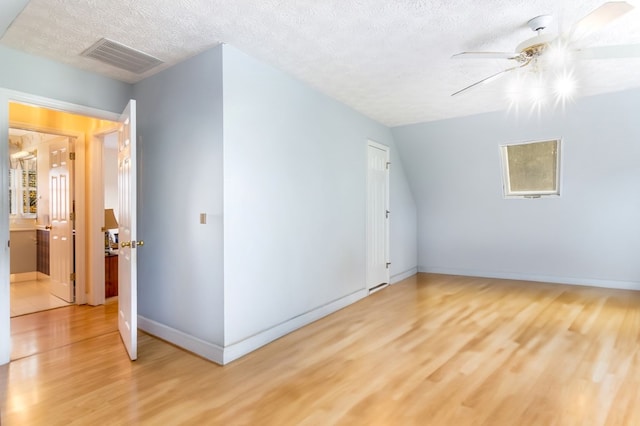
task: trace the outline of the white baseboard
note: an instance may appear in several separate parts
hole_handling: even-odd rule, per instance
[[[556,276],[539,275],[533,274],[507,273],[490,271],[482,271],[448,268],[428,268],[423,266],[419,266],[419,272],[453,275],[470,276],[503,279],[510,279],[539,282],[587,286],[616,289],[633,290],[640,290],[640,282],[596,279],[588,278],[579,278]]]
[[[138,328],[143,331],[216,363],[223,365],[231,362],[285,335],[349,305],[367,296],[368,292],[363,289],[286,321],[243,340],[224,347],[208,342],[142,316],[138,315]]]
[[[22,273],[10,274],[10,282],[14,283],[17,282],[29,281],[33,281],[37,280],[38,273],[36,272],[24,272],[26,273]]]
[[[225,352],[221,346],[208,342],[147,318],[142,316],[138,315],[138,328],[147,333],[167,341],[209,360],[222,365],[224,360],[223,353]]]
[[[309,312],[300,315],[254,335],[243,340],[226,346],[224,350],[224,365],[261,347],[289,333],[343,308],[367,296],[368,291],[363,289],[356,292],[317,308]]]
[[[391,284],[394,284],[399,282],[414,275],[418,272],[418,267],[414,267],[410,269],[405,271],[391,276],[390,281],[391,279]]]

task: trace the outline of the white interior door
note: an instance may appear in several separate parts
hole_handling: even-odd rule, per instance
[[[119,226],[118,291],[118,325],[121,336],[131,360],[136,360],[137,354],[137,247],[142,245],[142,241],[137,241],[136,220],[136,107],[135,101],[131,100],[121,116],[121,126],[119,131],[118,150],[118,222]]]
[[[388,198],[389,154],[388,147],[370,141],[368,145],[367,198],[367,287],[371,291],[389,283],[389,265],[388,246],[389,224],[389,205]]]
[[[72,274],[74,273],[74,253],[73,186],[73,163],[70,159],[70,152],[72,152],[72,142],[69,137],[50,143],[49,148],[50,222],[50,293],[72,304],[75,300],[75,279]]]

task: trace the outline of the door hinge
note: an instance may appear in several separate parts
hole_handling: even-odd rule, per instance
[[[75,212],[71,212],[70,215],[70,219],[71,221],[75,221],[76,220],[76,216]]]
[[[70,152],[69,155],[69,160],[73,161],[74,160],[76,159],[76,153],[74,152]]]
[[[386,265],[386,269],[390,269],[389,268],[391,264],[391,262],[387,262]]]
[[[71,273],[70,276],[70,281],[75,281],[76,279],[76,273],[74,272],[75,273]]]
[[[391,162],[387,162],[386,165],[386,169],[388,170],[390,168]]]
[[[390,211],[388,210],[384,211],[386,212],[385,215],[386,213],[386,217],[388,220],[390,213]]]

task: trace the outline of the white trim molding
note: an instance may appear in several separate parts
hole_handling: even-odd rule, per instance
[[[287,334],[354,303],[368,295],[368,291],[363,289],[356,292],[317,308],[313,310],[290,319],[238,342],[225,346],[224,351],[224,364],[231,362]]]
[[[34,281],[38,279],[38,272],[23,272],[25,273],[20,273],[10,274],[10,283],[13,283],[29,281]]]
[[[223,347],[203,340],[142,316],[138,314],[138,329],[182,348],[206,359],[221,365],[227,364],[285,335],[356,302],[368,295],[367,290],[363,289],[344,297],[267,329],[242,340]]]
[[[120,114],[87,106],[67,102],[53,99],[41,96],[12,90],[8,89],[0,88],[0,99],[5,99],[10,102],[25,103],[36,106],[56,110],[60,110],[69,113],[83,115],[116,122],[119,120]]]
[[[143,331],[149,334],[159,338],[200,356],[206,359],[222,365],[224,358],[223,356],[224,348],[220,346],[203,340],[168,326],[152,320],[138,314],[138,328]]]
[[[391,284],[395,284],[414,275],[418,273],[418,269],[417,267],[413,267],[403,272],[398,273],[391,276]]]
[[[585,278],[539,275],[533,274],[483,271],[449,268],[438,268],[436,267],[428,268],[420,266],[418,272],[479,277],[487,278],[508,279],[536,282],[585,286],[615,289],[630,290],[640,290],[640,282]]]

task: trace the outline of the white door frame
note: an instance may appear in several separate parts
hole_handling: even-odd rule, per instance
[[[97,224],[101,224],[100,229],[104,224],[104,176],[105,172],[104,165],[104,139],[107,135],[118,131],[118,123],[114,123],[114,128],[100,129],[96,130],[92,135],[92,142],[90,142],[94,148],[89,163],[89,168],[92,172],[92,176],[101,178],[92,179],[89,189],[91,196],[89,211],[89,217],[90,229],[97,232],[98,227]],[[86,303],[90,305],[100,305],[105,303],[105,274],[104,251],[104,233],[100,230],[99,234],[90,236],[89,245],[92,247],[91,266],[88,276],[91,287]]]
[[[0,151],[0,196],[4,200],[8,199],[8,133],[9,129],[8,110],[9,102],[21,103],[115,122],[119,120],[121,114],[22,92],[0,88],[0,143],[3,147]],[[8,246],[9,236],[9,215],[7,203],[0,203],[0,220],[2,224],[0,228],[0,258],[0,365],[10,362],[11,345],[10,320],[10,305],[9,252]],[[90,235],[86,246],[86,223],[84,217],[86,213],[85,198],[85,173],[79,173],[76,180],[76,194],[82,194],[76,205],[76,211],[82,212],[76,223],[76,243],[78,247],[87,247],[88,258],[94,263],[98,255],[102,255],[99,260],[104,264],[102,243],[98,252],[94,254],[96,245]],[[85,146],[87,142],[82,137],[83,144],[78,138],[76,149],[76,169],[85,171]],[[83,287],[86,276],[86,270],[87,258],[76,257],[77,265],[83,268],[81,276],[77,268],[77,274],[82,277]],[[77,291],[76,300],[80,303],[86,303],[85,296],[85,288],[81,291],[77,281]],[[91,203],[91,209],[90,216],[94,215],[95,203]],[[102,174],[95,179],[102,180]],[[83,257],[85,254],[83,250],[79,250]],[[93,151],[96,147],[87,147]],[[103,206],[99,209],[103,213]]]

